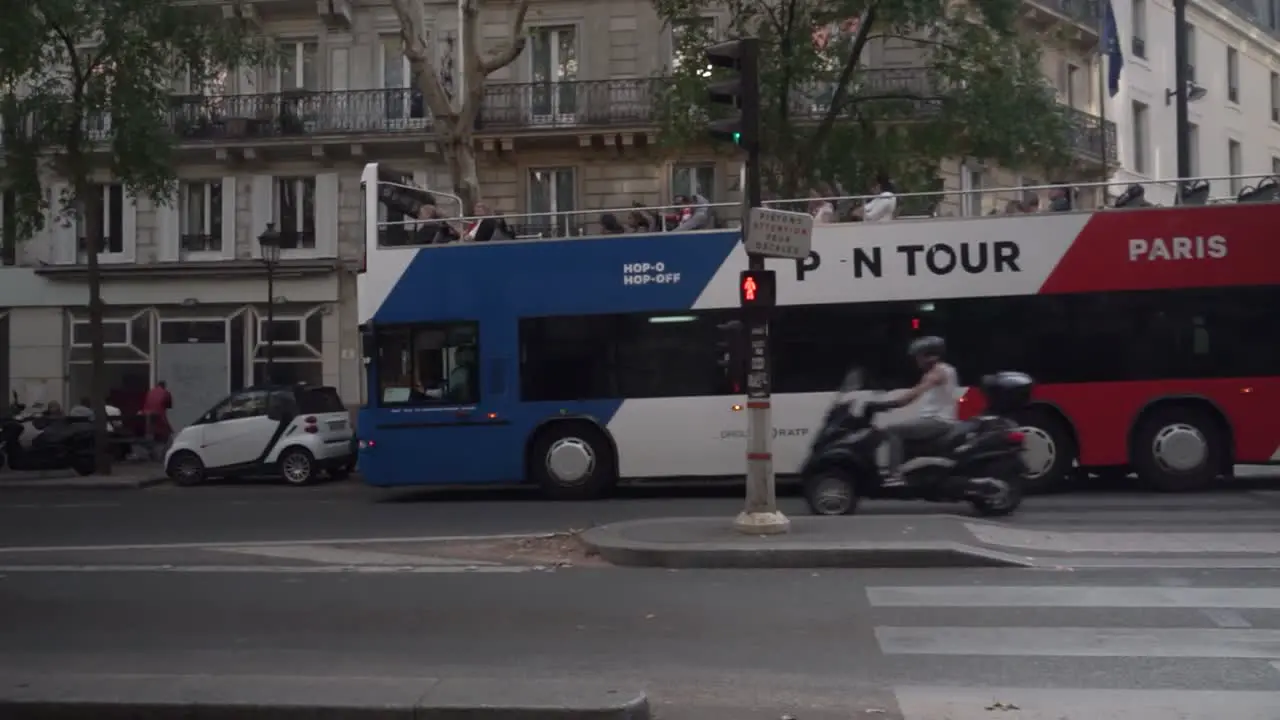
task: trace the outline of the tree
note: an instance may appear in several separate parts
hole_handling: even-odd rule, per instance
[[[708,110],[704,90],[711,74],[700,62],[700,50],[712,41],[710,24],[697,20],[718,6],[727,9],[729,38],[753,35],[761,40],[762,154],[770,169],[764,174],[770,190],[783,197],[796,197],[801,189],[819,181],[836,182],[851,192],[863,192],[877,171],[884,170],[908,187],[935,176],[942,158],[977,157],[1012,167],[1058,167],[1068,159],[1069,121],[1041,75],[1039,38],[1030,38],[1015,27],[1021,0],[986,0],[980,3],[955,3],[948,0],[727,0],[653,0],[659,16],[675,31],[676,59],[670,81],[658,101],[664,143],[682,149],[701,142]],[[917,48],[921,65],[882,71],[866,67],[869,48],[882,41]]]
[[[95,172],[105,169],[134,196],[148,196],[160,206],[169,203],[174,184],[171,86],[177,72],[188,72],[193,84],[208,85],[231,67],[258,65],[265,57],[265,46],[242,20],[224,20],[219,8],[198,8],[160,0],[29,0],[23,12],[8,13],[0,24],[0,116],[5,121],[0,185],[15,191],[19,239],[28,239],[44,228],[46,217],[81,217],[87,267],[92,376],[90,391],[95,427],[95,462],[98,473],[111,472],[105,410],[104,315],[98,253],[103,241],[102,213],[103,195],[93,183]],[[66,179],[71,189],[67,197],[48,197],[45,184],[53,174]],[[98,138],[88,133],[92,122],[110,118],[108,137]]]
[[[485,52],[481,46],[481,0],[462,0],[459,50],[463,67],[462,91],[450,97],[432,60],[430,49],[433,45],[424,16],[424,4],[419,0],[391,0],[399,21],[403,51],[410,64],[410,70],[432,116],[432,128],[442,139],[440,146],[448,167],[455,194],[462,200],[462,215],[471,215],[480,196],[480,191],[473,135],[484,98],[487,77],[516,61],[526,44],[523,26],[531,0],[518,0],[514,8],[507,38],[491,51]]]

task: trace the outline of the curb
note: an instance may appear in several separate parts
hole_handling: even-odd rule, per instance
[[[8,720],[171,720],[178,717],[188,720],[386,720],[651,720],[648,698],[642,691],[621,691],[596,685],[553,682],[523,682],[506,679],[481,680],[389,678],[220,676],[104,675],[82,676],[48,675],[28,677],[0,677],[0,716]]]
[[[162,477],[128,478],[111,477],[95,479],[91,477],[65,477],[58,478],[8,479],[0,478],[0,491],[9,490],[31,490],[36,489],[65,490],[133,490],[149,488],[168,482],[168,478]]]
[[[902,568],[978,568],[1007,567],[1028,568],[1038,566],[1029,558],[953,542],[904,542],[844,543],[837,545],[795,544],[789,546],[778,543],[769,548],[767,539],[743,544],[701,545],[681,545],[632,541],[619,537],[604,527],[584,531],[580,539],[608,563],[621,566],[679,569],[779,569],[856,568],[879,569]]]

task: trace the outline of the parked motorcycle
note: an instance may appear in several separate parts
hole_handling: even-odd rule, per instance
[[[985,414],[956,424],[937,437],[905,443],[901,485],[885,486],[885,475],[876,459],[888,436],[873,423],[877,414],[891,407],[885,403],[860,398],[863,383],[861,371],[850,371],[827,412],[821,430],[816,434],[801,472],[804,496],[812,512],[819,515],[852,515],[862,498],[911,499],[935,502],[968,502],[981,516],[1003,516],[1014,512],[1021,503],[1026,468],[1022,456],[1024,436],[1008,415],[1028,405],[1034,384],[1030,376],[1012,371],[983,377],[981,387],[988,403]]]
[[[18,402],[16,396],[11,410],[12,417],[0,421],[0,466],[15,470],[52,470],[69,468],[81,475],[91,475],[95,470],[93,429],[91,423],[68,422],[63,418],[49,418],[44,415],[44,405],[35,405],[29,408]]]

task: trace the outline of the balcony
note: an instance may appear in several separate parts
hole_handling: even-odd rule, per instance
[[[1116,127],[1115,123],[1109,120],[1104,124],[1098,116],[1073,108],[1066,108],[1071,129],[1071,144],[1077,155],[1099,162],[1103,159],[1103,150],[1106,149],[1106,163],[1114,168],[1119,162]]]

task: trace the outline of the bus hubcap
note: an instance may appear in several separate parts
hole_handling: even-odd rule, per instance
[[[594,471],[595,459],[593,451],[588,443],[578,438],[562,438],[553,444],[547,453],[546,465],[549,475],[562,485],[577,485],[586,481]]]
[[[1056,460],[1056,445],[1051,435],[1041,428],[1028,426],[1019,429],[1024,434],[1023,457],[1027,470],[1027,477],[1036,478],[1048,472],[1053,466]]]
[[[1152,453],[1158,464],[1165,470],[1183,472],[1195,469],[1204,463],[1208,454],[1207,440],[1202,432],[1193,426],[1182,424],[1174,424],[1163,428],[1157,433],[1153,442]]]

